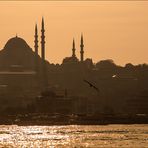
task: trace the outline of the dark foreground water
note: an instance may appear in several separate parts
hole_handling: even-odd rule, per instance
[[[148,125],[104,125],[90,126],[92,125],[86,126],[81,125],[79,126],[75,125],[59,126],[22,126],[12,125],[10,126],[0,125],[0,147],[5,147],[26,148],[41,148],[68,147],[93,147],[91,148],[98,147],[114,147],[133,147],[131,148],[140,147],[138,148],[148,147]]]

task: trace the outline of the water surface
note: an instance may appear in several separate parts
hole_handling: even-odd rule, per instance
[[[148,147],[148,125],[144,125],[140,124],[141,125],[96,125],[98,126],[91,125],[87,126],[79,125],[56,126],[21,126],[13,125],[9,126],[3,125],[0,126],[0,147],[7,147],[14,148],[12,147],[23,148],[29,147],[36,148],[44,148],[49,147],[47,148],[62,147],[93,147],[91,148],[98,147]]]

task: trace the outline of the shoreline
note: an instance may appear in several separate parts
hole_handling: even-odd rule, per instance
[[[142,116],[120,116],[111,115],[107,116],[76,116],[74,117],[63,115],[54,116],[42,114],[38,114],[34,115],[11,115],[1,116],[0,119],[0,125],[9,125],[28,126],[34,126],[38,125],[43,126],[66,125],[101,125],[118,124],[148,124],[148,115]]]

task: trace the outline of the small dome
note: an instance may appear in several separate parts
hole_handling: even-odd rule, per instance
[[[30,48],[24,39],[21,38],[16,36],[16,37],[9,39],[4,47],[4,49],[13,49],[11,50],[16,49],[25,49]]]
[[[69,63],[78,63],[79,59],[78,61],[77,57],[67,57],[63,59],[63,64],[67,63],[71,64]]]

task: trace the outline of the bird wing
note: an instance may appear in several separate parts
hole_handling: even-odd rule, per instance
[[[99,89],[91,83],[89,81],[85,80],[83,81],[87,83],[91,86],[89,87],[93,87],[95,90],[99,91]]]
[[[95,86],[93,84],[93,88],[97,90],[98,91],[100,90]]]
[[[91,86],[93,86],[91,83],[86,80],[83,81],[85,82]]]

